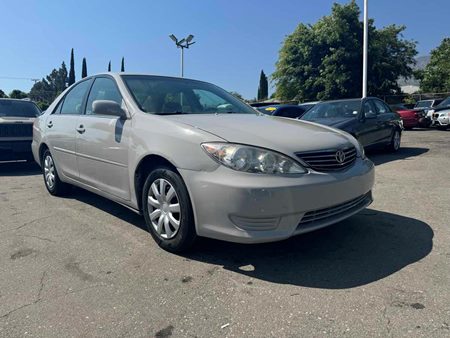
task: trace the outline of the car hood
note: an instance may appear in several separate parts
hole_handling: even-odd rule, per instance
[[[345,127],[353,121],[355,120],[355,118],[349,117],[338,117],[336,118],[320,118],[314,119],[309,121],[329,126],[340,129]]]
[[[165,117],[175,122],[182,123],[197,128],[219,137],[229,142],[258,146],[286,153],[292,153],[304,151],[328,149],[342,147],[351,144],[357,145],[357,141],[344,132],[310,122],[266,115],[240,114],[218,114],[214,115],[196,114],[188,114],[184,115],[172,115]]]
[[[0,116],[0,123],[33,123],[35,119],[35,118],[22,117],[8,116]]]

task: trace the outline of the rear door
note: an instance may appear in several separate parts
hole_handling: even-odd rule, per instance
[[[81,116],[78,122],[77,145],[77,160],[79,171],[80,181],[90,186],[125,200],[130,200],[130,193],[128,169],[128,151],[131,120],[125,120],[118,117],[105,115],[96,115],[93,111],[93,102],[96,100],[111,100],[123,105],[121,94],[113,78],[106,76],[102,76],[96,78],[90,91],[86,104],[85,114]]]
[[[87,93],[92,83],[92,79],[88,79],[77,84],[68,92],[60,102],[52,114],[47,117],[45,127],[46,128],[45,135],[51,152],[55,160],[56,165],[59,172],[68,177],[78,179],[78,171],[76,157],[76,138],[77,134],[76,130],[79,118],[80,118],[85,101]]]

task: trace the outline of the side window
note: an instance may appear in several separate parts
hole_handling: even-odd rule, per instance
[[[375,108],[374,108],[372,103],[370,102],[372,101],[365,101],[363,107],[364,114],[376,114]]]
[[[61,108],[63,104],[64,100],[64,98],[62,98],[59,102],[55,109],[53,110],[52,114],[60,114],[61,112]]]
[[[85,95],[91,84],[91,80],[87,80],[82,82],[78,84],[65,96],[60,113],[61,114],[82,114],[82,106]]]
[[[377,114],[381,114],[388,113],[389,111],[389,110],[384,104],[384,103],[378,100],[373,100],[373,102],[376,108]]]
[[[86,114],[93,114],[93,105],[94,101],[99,100],[108,100],[117,102],[120,105],[122,105],[122,97],[114,81],[109,78],[105,78],[101,77],[96,79],[95,80],[88,97],[86,108]]]
[[[303,110],[293,107],[283,107],[285,108],[280,108],[276,113],[277,116],[280,116],[290,118],[296,118],[302,114]]]

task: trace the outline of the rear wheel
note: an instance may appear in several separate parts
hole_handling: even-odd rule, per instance
[[[145,182],[143,190],[142,199],[143,212],[148,229],[155,241],[164,249],[171,252],[179,252],[184,251],[191,247],[196,238],[196,234],[193,213],[187,189],[181,177],[176,172],[169,168],[161,167],[152,171],[148,176]]]
[[[394,152],[398,151],[400,149],[401,139],[401,134],[400,130],[396,129],[395,129],[391,138],[391,141],[388,147],[389,151]]]
[[[49,150],[47,148],[43,154],[41,163],[42,163],[43,174],[44,180],[45,185],[50,194],[57,196],[61,196],[66,194],[70,190],[70,185],[67,184],[61,181],[58,175],[54,160]]]

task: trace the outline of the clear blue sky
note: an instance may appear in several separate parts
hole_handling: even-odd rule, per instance
[[[228,90],[238,91],[246,98],[256,97],[259,75],[262,68],[268,75],[273,72],[279,49],[285,36],[293,31],[299,22],[313,23],[321,17],[330,13],[333,0],[186,0],[120,1],[116,0],[104,1],[87,0],[67,1],[48,0],[34,1],[29,0],[13,1],[2,0],[1,9],[0,74],[0,88],[9,93],[14,87],[28,92],[33,83],[28,80],[9,80],[2,77],[42,78],[63,61],[69,64],[70,48],[75,48],[76,78],[80,78],[82,56],[87,58],[89,74],[106,71],[108,62],[112,61],[113,71],[119,71],[121,56],[126,58],[126,71],[178,76],[179,72],[179,52],[167,35],[173,33],[180,38],[194,33],[196,42],[185,54],[185,76],[212,82]],[[418,41],[419,55],[427,54],[440,43],[443,38],[450,35],[450,0],[370,0],[369,15],[374,18],[377,28],[394,23],[408,26],[404,37]],[[357,3],[362,7],[362,0]]]

